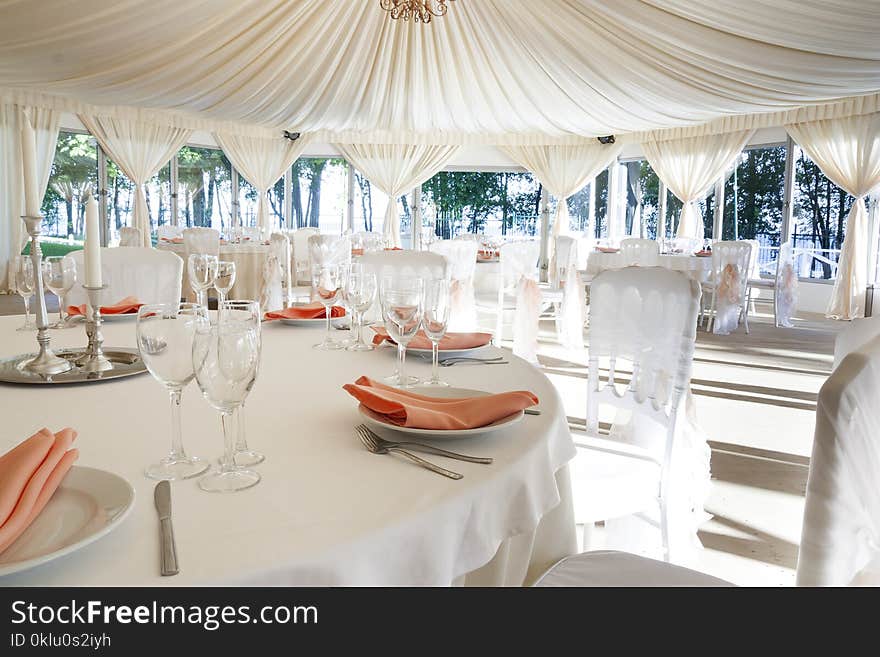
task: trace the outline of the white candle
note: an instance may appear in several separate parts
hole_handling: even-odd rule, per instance
[[[86,218],[84,251],[85,273],[85,285],[89,287],[101,287],[103,283],[101,268],[101,249],[98,203],[91,195],[86,203]]]
[[[22,162],[25,193],[25,211],[27,216],[35,217],[40,215],[41,198],[37,189],[37,170],[35,149],[36,136],[27,116],[23,114],[22,119],[21,136]]]

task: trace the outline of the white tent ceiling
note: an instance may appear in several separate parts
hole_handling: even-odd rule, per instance
[[[0,0],[0,97],[63,101],[75,112],[76,104],[172,110],[179,116],[297,130],[330,141],[423,141],[459,143],[529,143],[699,125],[720,117],[782,111],[852,96],[865,96],[880,105],[880,0],[742,0],[726,3],[704,0],[455,0],[447,15],[427,25],[392,21],[376,0],[31,0]]]

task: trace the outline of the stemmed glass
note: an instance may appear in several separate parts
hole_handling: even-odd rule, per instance
[[[449,386],[446,382],[442,381],[439,376],[439,344],[446,332],[450,313],[450,286],[449,281],[442,279],[432,279],[426,283],[425,291],[422,326],[425,333],[432,345],[432,372],[430,380],[424,382],[424,385],[437,386]]]
[[[406,347],[418,331],[422,319],[424,286],[421,278],[385,276],[380,289],[380,300],[385,328],[398,347],[398,366],[395,384],[402,388],[412,385],[405,372]]]
[[[16,330],[21,331],[31,331],[36,330],[36,324],[32,322],[29,308],[30,304],[30,298],[34,295],[35,283],[33,264],[30,256],[16,255],[14,261],[14,286],[17,293],[22,297],[25,309],[25,323]]]
[[[138,311],[137,326],[137,343],[140,354],[148,370],[168,391],[171,403],[171,453],[159,462],[151,465],[144,471],[148,478],[163,480],[176,480],[190,478],[201,474],[207,470],[208,464],[205,460],[187,455],[183,447],[180,414],[181,392],[194,377],[192,356],[194,336],[199,322],[208,320],[207,309],[196,303],[143,305]]]
[[[219,295],[218,308],[221,308],[225,303],[227,295],[235,283],[236,277],[236,266],[234,262],[230,261],[218,261],[217,266],[216,275],[214,281],[214,286]]]
[[[188,256],[187,268],[189,281],[192,288],[196,293],[198,304],[206,308],[208,307],[207,290],[214,285],[216,279],[219,260],[217,256],[206,254],[193,253]]]
[[[325,309],[326,323],[326,331],[324,340],[313,348],[324,350],[338,350],[344,347],[332,338],[331,318],[333,305],[338,300],[341,290],[342,266],[334,264],[315,264],[312,270],[312,285],[314,296],[321,302]]]
[[[233,460],[236,466],[243,467],[249,467],[262,463],[265,459],[265,455],[249,448],[247,444],[245,422],[245,401],[242,401],[241,407],[235,412],[237,423],[237,434]],[[224,320],[234,320],[244,322],[259,332],[261,328],[261,314],[259,302],[249,300],[232,300],[223,302],[220,308],[224,315]]]
[[[224,453],[219,470],[212,472],[199,480],[199,488],[209,492],[233,492],[252,487],[260,481],[260,475],[254,471],[238,467],[235,462],[236,435],[233,429],[233,416],[243,403],[256,378],[260,356],[260,330],[249,321],[239,319],[244,311],[218,313],[217,323],[213,324],[206,317],[198,323],[192,349],[192,361],[197,382],[204,398],[220,413],[222,430],[224,438]]]
[[[366,342],[363,337],[363,318],[365,313],[372,305],[375,299],[377,291],[377,282],[375,273],[366,270],[364,266],[359,263],[352,263],[344,287],[344,294],[352,312],[352,327],[354,331],[354,337],[347,349],[351,351],[368,351],[374,349],[373,345]]]
[[[76,281],[76,263],[69,255],[64,256],[50,256],[45,258],[42,263],[42,272],[44,284],[58,298],[59,312],[59,318],[57,322],[49,327],[58,329],[69,328],[73,325],[65,320],[64,313],[66,296]]]

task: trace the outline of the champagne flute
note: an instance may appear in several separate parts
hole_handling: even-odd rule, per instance
[[[372,305],[375,299],[377,291],[377,283],[376,276],[373,272],[369,271],[360,263],[352,263],[345,285],[345,294],[352,311],[352,326],[355,332],[352,342],[346,349],[353,351],[366,351],[373,350],[374,346],[365,341],[363,335],[363,319],[366,312]]]
[[[422,324],[424,332],[431,342],[432,346],[432,371],[431,378],[423,385],[438,386],[449,386],[446,382],[442,381],[439,376],[439,345],[446,332],[450,313],[450,284],[448,280],[442,279],[432,279],[426,284]]]
[[[76,281],[76,264],[72,257],[66,256],[50,256],[45,258],[42,263],[42,270],[44,284],[58,299],[59,320],[48,327],[58,329],[69,328],[73,325],[64,319],[65,297]]]
[[[339,297],[341,287],[342,269],[340,265],[332,264],[315,264],[312,270],[312,285],[314,296],[321,302],[325,309],[326,327],[325,338],[321,343],[314,345],[314,348],[324,350],[338,350],[344,347],[332,338],[332,328],[331,324],[332,308]]]
[[[242,321],[237,317],[242,311],[219,314],[217,321],[213,326],[207,317],[198,322],[192,348],[192,361],[196,379],[203,396],[220,414],[222,431],[224,439],[224,453],[219,470],[212,472],[199,480],[199,488],[209,492],[235,492],[252,487],[260,481],[260,475],[254,471],[238,467],[235,462],[236,435],[233,429],[234,415],[241,407],[256,378],[260,356],[260,331],[247,321]]]
[[[14,283],[15,291],[22,297],[25,310],[25,323],[16,330],[21,331],[31,331],[36,330],[36,324],[32,322],[29,308],[30,304],[30,298],[34,295],[35,287],[35,282],[33,264],[30,256],[22,255],[17,255],[14,259]]]
[[[193,253],[188,256],[187,268],[189,281],[192,288],[196,293],[197,297],[197,303],[207,309],[208,307],[207,290],[214,285],[219,261],[217,256],[206,254]]]
[[[380,299],[385,327],[398,349],[398,366],[395,384],[402,388],[408,387],[412,384],[406,375],[405,368],[406,347],[418,331],[422,318],[424,285],[421,278],[385,276],[380,291]]]
[[[233,460],[236,466],[247,468],[262,463],[265,459],[265,455],[249,448],[247,443],[245,421],[245,401],[242,401],[241,407],[235,413],[237,421],[237,434]],[[261,314],[259,302],[250,300],[226,300],[221,307],[224,314],[224,319],[243,322],[261,332]]]
[[[236,266],[234,262],[230,261],[218,261],[216,275],[214,281],[214,286],[219,295],[218,309],[224,306],[228,293],[234,285],[236,280]]]
[[[192,355],[194,337],[199,321],[208,321],[207,309],[195,303],[143,305],[138,311],[137,326],[137,344],[141,357],[152,376],[168,390],[172,411],[171,434],[171,450],[168,456],[147,468],[144,474],[151,479],[168,480],[187,479],[201,474],[207,470],[209,464],[201,458],[188,456],[183,448],[180,411],[182,389],[194,378]]]

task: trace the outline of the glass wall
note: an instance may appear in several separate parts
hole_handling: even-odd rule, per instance
[[[229,160],[220,149],[186,146],[178,152],[178,224],[183,227],[212,227],[226,234],[231,225],[232,211],[232,170]]]
[[[298,158],[292,168],[293,177],[292,196],[293,225],[297,227],[315,227],[328,234],[340,234],[345,219],[347,182],[347,168],[345,160],[338,158],[308,158]],[[374,189],[371,201],[375,201],[376,194]],[[355,199],[355,208],[359,200]],[[355,230],[359,229],[355,221]],[[384,204],[381,209],[384,213]]]
[[[84,228],[84,204],[87,196],[97,191],[97,146],[94,138],[87,134],[60,132],[57,143],[47,191],[41,209],[45,218],[44,227],[45,235],[79,241],[83,239]]]
[[[109,229],[108,244],[118,243],[120,227],[131,226],[136,198],[135,185],[110,158],[107,158],[107,177]],[[170,162],[145,184],[146,203],[150,220],[150,232],[155,235],[157,226],[172,223],[171,212],[171,195]]]

